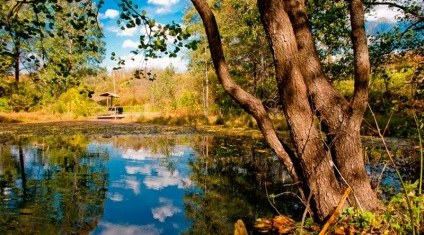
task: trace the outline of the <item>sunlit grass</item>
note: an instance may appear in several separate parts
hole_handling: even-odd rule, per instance
[[[41,122],[57,121],[70,120],[76,120],[72,114],[51,114],[44,112],[40,111],[38,112],[20,112],[8,113],[0,112],[0,123],[19,123],[24,122],[22,123]]]

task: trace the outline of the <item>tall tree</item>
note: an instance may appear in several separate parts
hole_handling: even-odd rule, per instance
[[[0,69],[3,73],[14,74],[14,81],[17,85],[20,80],[21,64],[25,62],[25,57],[29,58],[31,50],[31,45],[34,41],[32,39],[35,35],[32,27],[27,23],[34,20],[34,15],[22,13],[28,10],[26,6],[25,6],[14,14],[13,18],[7,10],[11,7],[13,2],[10,1],[0,4],[3,18],[0,22],[0,27],[3,29],[0,34],[1,49],[0,53],[2,56],[0,67]]]
[[[168,115],[170,111],[176,107],[176,85],[175,70],[171,63],[171,65],[167,66],[163,72],[159,73],[155,79],[153,84],[149,88],[150,103],[154,105],[159,110],[164,111],[165,114]]]
[[[12,0],[0,3],[0,13],[3,17],[0,21],[0,43],[0,54],[4,56],[1,61],[1,71],[14,73],[16,82],[19,82],[19,72],[24,65],[28,73],[37,74],[42,76],[31,76],[35,82],[43,81],[44,86],[57,85],[61,90],[54,95],[58,96],[68,88],[79,84],[83,76],[94,73],[99,70],[98,65],[104,57],[104,44],[101,40],[103,35],[97,21],[98,6],[90,0],[66,1],[62,0],[42,1],[18,1]]]
[[[95,5],[89,1],[85,1],[70,3],[65,1],[61,1],[54,5],[63,10],[55,13],[54,18],[54,27],[48,30],[50,36],[43,40],[43,49],[46,53],[46,65],[41,74],[37,78],[41,80],[44,84],[51,84],[43,87],[51,93],[53,97],[57,97],[68,89],[79,85],[88,76],[95,75],[101,71],[100,64],[104,57],[105,49],[105,43],[102,41],[103,35],[97,23],[95,16],[97,9]],[[71,17],[70,21],[66,20]]]
[[[307,16],[306,9],[303,1],[258,1],[258,6],[262,21],[272,49],[277,82],[284,113],[288,122],[295,151],[290,151],[276,134],[271,121],[261,101],[245,91],[232,80],[224,55],[219,31],[213,14],[206,1],[198,0],[192,0],[193,4],[201,17],[208,37],[213,62],[220,81],[228,93],[249,113],[255,118],[266,140],[286,165],[295,180],[300,182],[304,198],[312,194],[312,205],[317,219],[322,220],[328,216],[337,204],[343,191],[343,186],[347,184],[352,187],[361,205],[370,210],[375,210],[380,206],[376,194],[372,190],[365,171],[360,140],[359,129],[367,98],[367,81],[369,70],[368,54],[365,35],[363,6],[361,1],[351,1],[351,12],[354,50],[357,55],[356,64],[356,80],[355,99],[350,104],[330,85],[323,72],[315,47]],[[317,113],[319,118],[327,127],[327,142],[321,138],[320,131],[313,121]],[[338,168],[341,175],[336,174],[334,167]]]
[[[316,44],[319,40],[318,27],[312,27],[309,19],[312,13],[308,11],[304,0],[257,0],[256,4],[264,31],[267,37],[272,55],[278,94],[281,104],[281,109],[285,116],[289,127],[293,149],[278,136],[262,100],[248,92],[240,85],[236,83],[227,61],[224,52],[223,40],[213,10],[218,7],[229,3],[226,1],[191,0],[203,23],[214,67],[219,80],[226,92],[247,112],[255,118],[266,141],[288,169],[293,179],[298,183],[305,201],[311,195],[311,212],[317,220],[323,220],[330,215],[341,197],[345,187],[351,187],[353,194],[348,202],[349,206],[357,206],[371,211],[380,210],[381,206],[376,194],[372,189],[366,173],[360,136],[360,127],[368,102],[368,87],[370,71],[370,63],[365,26],[365,6],[363,0],[347,0],[338,5],[339,11],[348,13],[346,29],[350,36],[350,42],[339,44],[352,52],[350,69],[355,83],[353,96],[348,100],[332,86],[319,49]],[[166,36],[162,33],[160,38],[152,39],[148,45],[141,39],[139,48],[164,51],[168,50],[165,42]],[[134,10],[126,0],[122,0],[125,14],[137,18],[137,14],[132,15],[127,12]],[[422,6],[416,3],[414,10],[418,15],[416,22],[422,22]],[[148,24],[155,21],[146,20],[145,15],[138,16]],[[178,35],[183,31],[167,26]],[[309,8],[312,12],[317,13],[314,9]],[[156,46],[164,44],[165,48]],[[233,43],[233,47],[240,46]],[[315,121],[319,120],[320,126]]]

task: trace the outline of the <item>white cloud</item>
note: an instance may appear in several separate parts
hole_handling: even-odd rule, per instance
[[[383,5],[379,5],[375,7],[372,12],[365,15],[366,19],[369,21],[380,21],[393,22],[397,22],[396,17],[402,16],[404,14],[401,12],[399,12],[392,8],[388,8],[388,7]]]
[[[102,229],[101,235],[114,235],[118,234],[123,235],[133,235],[142,234],[159,235],[163,233],[162,229],[160,229],[156,228],[153,224],[141,226],[131,225],[122,225],[109,223],[105,222],[101,222],[98,226]]]
[[[158,8],[156,11],[157,14],[163,14],[167,13],[171,11],[171,8],[170,7],[166,8],[160,7],[162,8]]]
[[[167,178],[150,176],[148,178],[147,176],[143,182],[146,186],[146,187],[150,189],[159,190],[169,186],[178,185],[178,188],[183,188],[183,184],[180,179],[176,178]]]
[[[121,180],[112,182],[112,183],[111,187],[120,188],[129,189],[133,190],[134,194],[136,195],[140,194],[140,182],[134,177],[126,177],[126,178]]]
[[[187,71],[188,63],[187,61],[181,58],[170,58],[166,56],[162,58],[148,59],[147,65],[148,69],[157,69],[162,70],[164,69],[171,64],[172,64],[177,72],[182,72]],[[145,67],[146,63],[144,59],[146,59],[141,55],[127,55],[120,58],[124,59],[126,61],[125,66],[127,68],[136,68]]]
[[[138,174],[147,175],[151,175],[152,169],[151,165],[146,165],[141,167],[133,166],[125,166],[126,172],[129,174]]]
[[[129,28],[125,28],[123,31],[121,28],[117,27],[107,27],[106,30],[110,32],[112,32],[119,36],[132,36],[137,35],[139,31],[138,27]]]
[[[177,4],[180,1],[178,0],[148,0],[148,3],[160,6],[162,7],[157,8],[156,11],[157,14],[163,14],[171,12],[173,8],[173,5]]]
[[[114,19],[118,17],[119,15],[119,11],[112,9],[107,9],[105,13],[105,17],[112,19]]]
[[[181,58],[174,58],[164,57],[166,58],[153,59],[150,61],[152,69],[153,68],[160,69],[164,69],[171,64],[173,65],[177,72],[180,72],[187,71],[188,62],[184,60]]]
[[[156,208],[152,208],[152,210],[153,218],[157,219],[161,222],[163,223],[167,217],[171,217],[175,214],[180,213],[183,211],[181,209],[173,205],[173,201],[165,198],[159,198],[159,203],[160,201],[161,206]]]
[[[122,45],[122,48],[131,48],[133,49],[138,47],[139,43],[140,42],[129,40],[125,40]]]
[[[140,193],[140,182],[135,178],[131,178],[133,177],[129,178],[125,180],[126,184],[126,188],[132,189],[133,190],[135,195],[141,194]]]
[[[147,150],[142,148],[138,150],[129,149],[123,153],[122,157],[125,159],[138,160],[143,161],[150,158],[161,158],[166,157],[162,155],[157,153],[153,153],[151,150]],[[136,59],[138,60],[132,61],[131,59],[131,55],[129,56],[125,56],[121,58],[125,60],[126,60],[125,67],[128,68],[138,68],[141,63],[141,60]],[[143,60],[144,62],[144,57]]]
[[[159,190],[169,186],[176,186],[179,188],[184,188],[186,183],[187,184],[191,184],[191,180],[187,177],[181,176],[178,171],[173,172],[172,174],[164,167],[158,167],[154,170],[156,171],[158,176],[148,176],[144,179],[143,183],[147,186],[146,187],[150,189]]]
[[[119,15],[119,11],[112,9],[107,9],[105,13],[104,14],[100,13],[99,15],[99,19],[114,19],[118,17]]]
[[[148,3],[156,5],[169,6],[171,6],[179,2],[181,0],[148,0]]]
[[[112,194],[112,193],[108,195],[108,198],[112,200],[113,201],[114,201],[118,202],[123,201],[123,195],[119,194],[120,193],[116,193]]]

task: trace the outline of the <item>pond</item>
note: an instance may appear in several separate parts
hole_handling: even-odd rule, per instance
[[[256,218],[272,217],[281,212],[300,222],[304,209],[296,189],[285,168],[260,138],[260,133],[242,131],[229,134],[221,131],[198,130],[194,128],[101,122],[62,122],[50,124],[0,124],[0,234],[192,234],[233,234],[235,221],[242,219],[251,232]],[[398,179],[376,139],[366,138],[364,142],[365,149],[364,153],[368,172],[383,199],[388,199],[401,189]],[[418,177],[411,158],[418,155],[410,146],[400,148],[401,140],[392,140],[398,167],[407,180],[413,181]]]
[[[298,220],[303,212],[303,207],[298,198],[289,176],[282,165],[260,139],[244,136],[234,136],[203,134],[156,134],[152,135],[54,135],[36,137],[28,136],[9,141],[4,141],[0,146],[0,234],[199,234],[232,234],[236,220],[242,218],[250,230],[255,218],[276,215],[275,207],[281,212]],[[267,199],[273,194],[282,194],[274,201]]]

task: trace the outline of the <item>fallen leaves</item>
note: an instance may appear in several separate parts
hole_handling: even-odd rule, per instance
[[[271,219],[265,218],[258,218],[255,223],[254,225],[255,229],[262,233],[268,233],[272,231],[276,232],[279,234],[288,234],[292,232],[294,230],[295,226],[295,221],[289,217],[284,215],[279,215]]]

